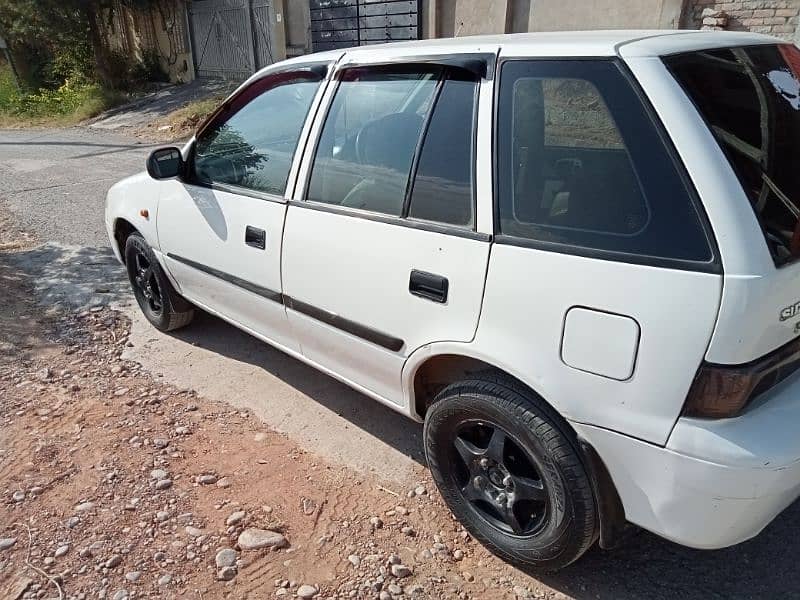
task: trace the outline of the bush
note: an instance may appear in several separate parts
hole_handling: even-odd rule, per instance
[[[18,90],[14,82],[12,72],[8,66],[0,62],[0,111],[6,110],[15,102],[19,95]]]
[[[42,80],[45,88],[53,88],[68,80],[84,82],[94,80],[94,59],[91,47],[87,40],[82,40],[78,42],[58,49],[42,67]]]
[[[93,116],[116,103],[119,99],[116,95],[111,94],[95,83],[88,83],[80,78],[69,79],[56,89],[40,89],[34,93],[21,93],[14,84],[10,69],[0,65],[0,114],[20,121],[41,120],[67,120],[76,122]]]

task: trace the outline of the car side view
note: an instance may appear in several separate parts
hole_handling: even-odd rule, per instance
[[[253,75],[216,110],[183,148],[159,148],[149,158],[146,172],[114,184],[107,195],[106,224],[114,251],[127,269],[137,302],[152,325],[165,332],[189,324],[196,308],[212,313],[424,425],[425,454],[434,479],[448,507],[478,541],[512,564],[550,571],[569,565],[595,543],[613,548],[631,523],[685,546],[714,550],[753,538],[800,494],[800,262],[800,72],[800,49],[765,35],[729,32],[613,31],[480,36],[329,51],[277,63]]]

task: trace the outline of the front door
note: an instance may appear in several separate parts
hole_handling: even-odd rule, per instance
[[[320,87],[320,76],[308,71],[269,76],[256,81],[228,101],[215,119],[199,133],[190,157],[186,177],[167,182],[161,195],[157,221],[160,246],[168,268],[189,300],[221,314],[253,332],[285,348],[296,349],[296,344],[290,332],[281,298],[280,255],[286,205],[284,196],[298,143],[311,105]]]
[[[284,238],[283,272],[286,309],[305,356],[386,401],[402,405],[401,370],[407,356],[422,345],[441,340],[469,341],[474,335],[479,315],[490,244],[488,236],[476,232],[474,176],[474,128],[478,80],[471,74],[453,67],[420,66],[401,68],[349,68],[338,72],[338,85],[308,165],[308,183],[289,207]]]

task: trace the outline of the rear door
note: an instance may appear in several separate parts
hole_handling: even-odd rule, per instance
[[[189,158],[188,172],[183,179],[166,182],[160,200],[157,223],[160,245],[167,267],[188,299],[214,311],[281,346],[296,350],[297,345],[292,336],[281,300],[280,256],[286,205],[284,194],[293,169],[295,153],[311,107],[320,88],[322,76],[317,70],[298,70],[265,77],[254,82],[226,102],[212,122],[199,133]]]
[[[490,244],[489,235],[476,231],[475,174],[475,132],[479,80],[473,73],[457,67],[414,65],[402,67],[355,67],[339,70],[336,89],[324,119],[317,125],[318,141],[303,163],[307,176],[288,212],[284,237],[283,276],[288,316],[306,357],[387,401],[402,404],[400,371],[409,354],[424,344],[439,340],[471,341],[479,316]]]

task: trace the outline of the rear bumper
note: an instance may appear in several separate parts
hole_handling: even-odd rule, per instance
[[[660,447],[617,433],[587,425],[573,424],[578,433],[594,447],[606,465],[622,502],[627,520],[677,543],[695,548],[714,549],[733,545],[755,536],[800,495],[800,377],[795,376],[774,389],[744,414],[734,419],[712,420],[682,418],[678,420],[666,447]]]

